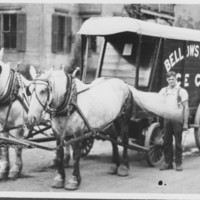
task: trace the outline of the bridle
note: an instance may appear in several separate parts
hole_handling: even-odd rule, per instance
[[[48,79],[44,79],[36,78],[32,84],[34,85],[33,93],[35,92],[36,97],[38,101],[42,107],[44,111],[50,114],[50,116],[63,116],[70,115],[74,110],[74,105],[76,104],[77,96],[77,91],[74,77],[72,75],[68,74],[66,74],[67,79],[66,90],[63,101],[57,108],[53,108],[52,105],[53,98],[52,91],[52,86]],[[47,88],[47,98],[45,103],[42,102],[38,95],[36,91],[36,85],[45,85]]]
[[[52,100],[52,87],[50,83],[47,79],[42,79],[36,78],[33,83],[30,83],[34,85],[34,88],[32,92],[33,94],[35,91],[35,95],[39,103],[42,107],[45,112],[50,113],[52,112],[52,108],[50,108],[50,104]],[[47,99],[45,103],[44,105],[41,100],[38,96],[37,92],[36,91],[36,85],[43,85],[47,86]]]

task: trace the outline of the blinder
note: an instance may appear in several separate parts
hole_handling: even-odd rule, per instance
[[[26,87],[26,91],[25,89],[26,93],[26,95],[29,96],[31,96],[32,92],[31,94],[31,88],[32,84],[30,84]]]

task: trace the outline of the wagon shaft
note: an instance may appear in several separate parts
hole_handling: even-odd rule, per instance
[[[24,147],[28,148],[32,148],[36,147],[41,149],[48,150],[52,151],[56,149],[55,148],[47,147],[39,144],[35,142],[30,141],[21,139],[9,138],[1,136],[0,139],[0,146],[1,144],[6,145],[22,145]]]
[[[26,142],[19,139],[12,138],[8,138],[6,137],[0,136],[0,145],[3,144],[19,145],[26,146],[28,148],[32,147],[29,145],[31,144],[29,144]]]
[[[131,145],[125,145],[122,143],[118,141],[114,140],[111,138],[100,133],[98,133],[97,136],[104,140],[108,140],[116,144],[121,146],[126,147],[129,149],[139,151],[143,151],[147,152],[149,149],[145,147],[132,143]]]

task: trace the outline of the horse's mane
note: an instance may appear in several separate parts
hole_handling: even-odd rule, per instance
[[[19,64],[18,68],[17,69],[18,72],[28,80],[31,81],[36,77],[33,77],[32,73],[31,75],[31,71],[33,67],[33,66],[29,64]],[[35,70],[36,72],[36,69]]]

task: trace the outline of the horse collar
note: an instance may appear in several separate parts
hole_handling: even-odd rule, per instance
[[[19,81],[16,77],[17,77],[17,72],[11,69],[10,72],[10,76],[8,82],[8,86],[6,90],[2,96],[0,98],[0,102],[1,106],[9,105],[11,102],[15,101],[18,95],[19,89],[20,88]]]
[[[61,105],[51,112],[51,116],[55,117],[60,116],[69,116],[74,110],[74,104],[76,104],[77,98],[77,90],[76,86],[75,79],[72,75],[66,73],[67,80],[66,89],[66,94],[65,92],[63,103],[62,101]]]

